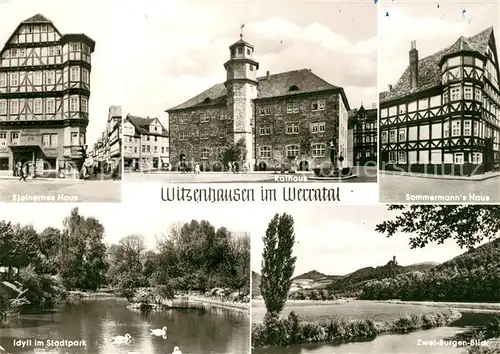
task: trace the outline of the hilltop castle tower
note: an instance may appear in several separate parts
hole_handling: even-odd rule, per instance
[[[253,130],[254,126],[253,121],[253,101],[257,96],[258,81],[256,73],[259,67],[259,63],[254,60],[254,46],[243,40],[243,32],[240,33],[240,40],[229,46],[230,52],[230,58],[224,65],[227,74],[225,84],[228,91],[227,103],[229,115],[232,116],[233,126],[234,143],[236,143],[241,139],[245,140],[246,154],[245,163],[249,163],[252,168],[255,161],[253,142]]]

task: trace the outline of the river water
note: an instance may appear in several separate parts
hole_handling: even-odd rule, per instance
[[[86,300],[76,303],[62,305],[54,310],[41,313],[26,314],[14,319],[7,325],[0,328],[0,345],[9,353],[52,353],[56,354],[69,353],[106,354],[157,354],[172,353],[175,346],[179,346],[183,354],[248,354],[250,345],[249,334],[250,329],[249,316],[239,311],[203,306],[186,309],[175,309],[158,312],[143,313],[126,309],[127,301],[112,299]],[[58,342],[46,343],[51,340],[86,341],[85,346],[75,347],[56,347]],[[129,344],[113,344],[111,337],[128,334],[133,337]],[[150,329],[162,328],[167,325],[167,338],[151,336]],[[24,340],[25,348],[20,347],[20,340]]]
[[[350,343],[338,345],[296,345],[285,348],[276,348],[256,349],[251,353],[258,354],[369,354],[464,354],[466,350],[462,347],[451,346],[452,342],[446,341],[457,334],[466,330],[467,327],[472,327],[488,323],[494,316],[487,314],[481,314],[463,313],[461,319],[453,323],[449,326],[413,332],[408,334],[390,334],[378,336],[374,340],[365,342]]]

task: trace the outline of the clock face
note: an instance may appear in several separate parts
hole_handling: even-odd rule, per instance
[[[244,65],[242,64],[235,64],[235,68],[234,66],[235,71],[244,71]]]

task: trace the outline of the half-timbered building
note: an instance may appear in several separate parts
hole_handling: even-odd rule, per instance
[[[416,42],[412,40],[409,55],[409,64],[399,80],[385,92],[380,93],[380,160],[382,169],[395,169],[421,173],[472,175],[500,169],[500,101],[498,56],[493,28],[491,27],[471,37],[460,37],[452,45],[424,58],[419,58]]]
[[[229,59],[224,65],[227,74],[225,82],[217,84],[182,104],[168,110],[170,139],[170,159],[174,167],[184,161],[188,163],[198,163],[203,170],[213,170],[222,168],[221,155],[232,145],[242,141],[246,151],[243,161],[248,167],[260,170],[270,170],[281,169],[286,166],[301,170],[308,170],[330,163],[331,159],[338,160],[341,156],[344,164],[353,163],[347,161],[348,117],[349,104],[343,88],[330,84],[315,74],[309,68],[273,74],[268,71],[265,76],[258,76],[259,63],[255,59],[254,46],[242,39],[229,46]]]
[[[0,51],[0,171],[16,171],[16,166],[28,164],[33,175],[45,170],[67,171],[75,167],[80,168],[85,158],[86,130],[89,120],[89,110],[91,54],[94,50],[95,42],[84,34],[62,34],[50,20],[39,14],[20,23]]]
[[[378,133],[377,108],[365,109],[362,104],[359,109],[352,110],[349,120],[349,129],[352,130],[352,148],[354,165],[359,166],[364,166],[368,165],[373,166],[377,166],[377,154],[378,150],[377,139]]]

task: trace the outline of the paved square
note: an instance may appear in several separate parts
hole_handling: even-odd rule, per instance
[[[164,183],[168,184],[183,183],[377,183],[377,172],[376,168],[366,168],[355,168],[355,173],[358,177],[340,181],[336,180],[312,179],[307,178],[307,180],[294,181],[293,179],[297,178],[306,177],[299,174],[283,174],[261,173],[251,173],[247,174],[241,173],[235,173],[207,172],[196,175],[191,173],[163,172],[145,173],[128,173],[124,174],[124,183]],[[292,180],[279,181],[275,181],[275,176],[282,178],[289,178]]]
[[[469,203],[496,203],[500,202],[500,177],[492,178],[480,181],[468,180],[434,179],[433,178],[398,175],[381,174],[379,186],[380,188],[379,200],[383,203],[412,203],[416,204],[431,203],[450,203],[454,204]],[[430,199],[434,196],[434,200]]]
[[[121,181],[105,180],[84,181],[82,180],[27,180],[26,182],[15,179],[0,179],[0,201],[7,202],[121,202]]]

